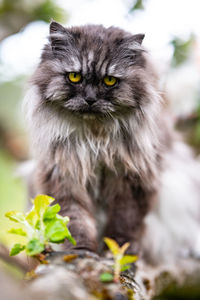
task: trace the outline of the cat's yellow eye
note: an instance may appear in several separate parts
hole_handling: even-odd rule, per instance
[[[79,83],[81,81],[82,77],[81,73],[72,72],[71,71],[68,75],[69,80],[74,83]]]
[[[106,85],[109,86],[114,86],[117,81],[117,79],[115,77],[111,76],[107,76],[109,75],[105,76],[103,80]]]

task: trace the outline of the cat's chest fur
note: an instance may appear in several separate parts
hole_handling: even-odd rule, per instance
[[[74,183],[78,185],[86,188],[89,184],[94,186],[94,190],[98,191],[102,181],[102,179],[108,171],[114,174],[122,172],[123,167],[123,163],[120,159],[119,152],[120,145],[112,139],[112,135],[110,134],[100,138],[90,134],[84,132],[84,134],[80,133],[69,137],[64,143],[57,143],[54,148],[53,159],[54,162],[58,167],[61,173],[68,177],[70,177]],[[98,192],[94,192],[95,199],[97,196]]]

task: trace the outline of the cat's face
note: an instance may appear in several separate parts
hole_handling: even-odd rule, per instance
[[[34,81],[39,88],[42,98],[44,104],[63,112],[69,113],[75,117],[86,119],[89,118],[111,118],[132,113],[136,109],[143,105],[143,100],[146,93],[146,87],[147,83],[145,70],[146,66],[144,51],[141,45],[144,35],[132,35],[122,30],[113,27],[106,29],[102,26],[97,26],[91,25],[66,29],[56,22],[52,22],[50,26],[50,33],[49,44],[44,47],[41,62],[35,76]]]

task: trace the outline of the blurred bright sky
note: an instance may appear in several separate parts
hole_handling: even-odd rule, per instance
[[[100,23],[106,26],[118,26],[127,30],[133,33],[146,33],[144,45],[150,50],[155,59],[163,62],[163,65],[170,60],[172,53],[172,49],[168,42],[176,35],[180,37],[187,38],[191,32],[195,33],[200,40],[200,0],[147,0],[146,10],[142,11],[138,11],[132,14],[127,14],[133,1],[129,0],[78,0],[74,1],[68,0],[56,0],[56,2],[68,12],[69,18],[66,25],[74,25],[90,23]],[[48,24],[41,22],[33,22],[25,27],[24,31],[9,37],[3,41],[0,50],[0,58],[2,63],[2,67],[0,71],[0,80],[5,81],[22,74],[29,74],[33,70],[37,63],[48,33]]]

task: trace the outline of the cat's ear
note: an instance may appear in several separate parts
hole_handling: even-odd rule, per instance
[[[52,49],[52,50],[55,55],[63,53],[65,51],[65,47],[72,42],[73,38],[70,32],[64,27],[60,24],[54,21],[53,20],[50,24],[50,29],[49,27],[50,34],[49,39]]]
[[[49,31],[50,35],[57,34],[64,34],[66,31],[66,29],[60,24],[52,20],[50,24]]]
[[[132,42],[135,42],[139,44],[140,45],[141,45],[145,36],[145,34],[136,34],[131,37],[132,38]]]
[[[139,46],[139,49],[141,45],[145,36],[145,34],[136,34],[134,35],[133,35],[129,37],[125,38],[124,43],[125,46],[130,49],[137,49]]]

